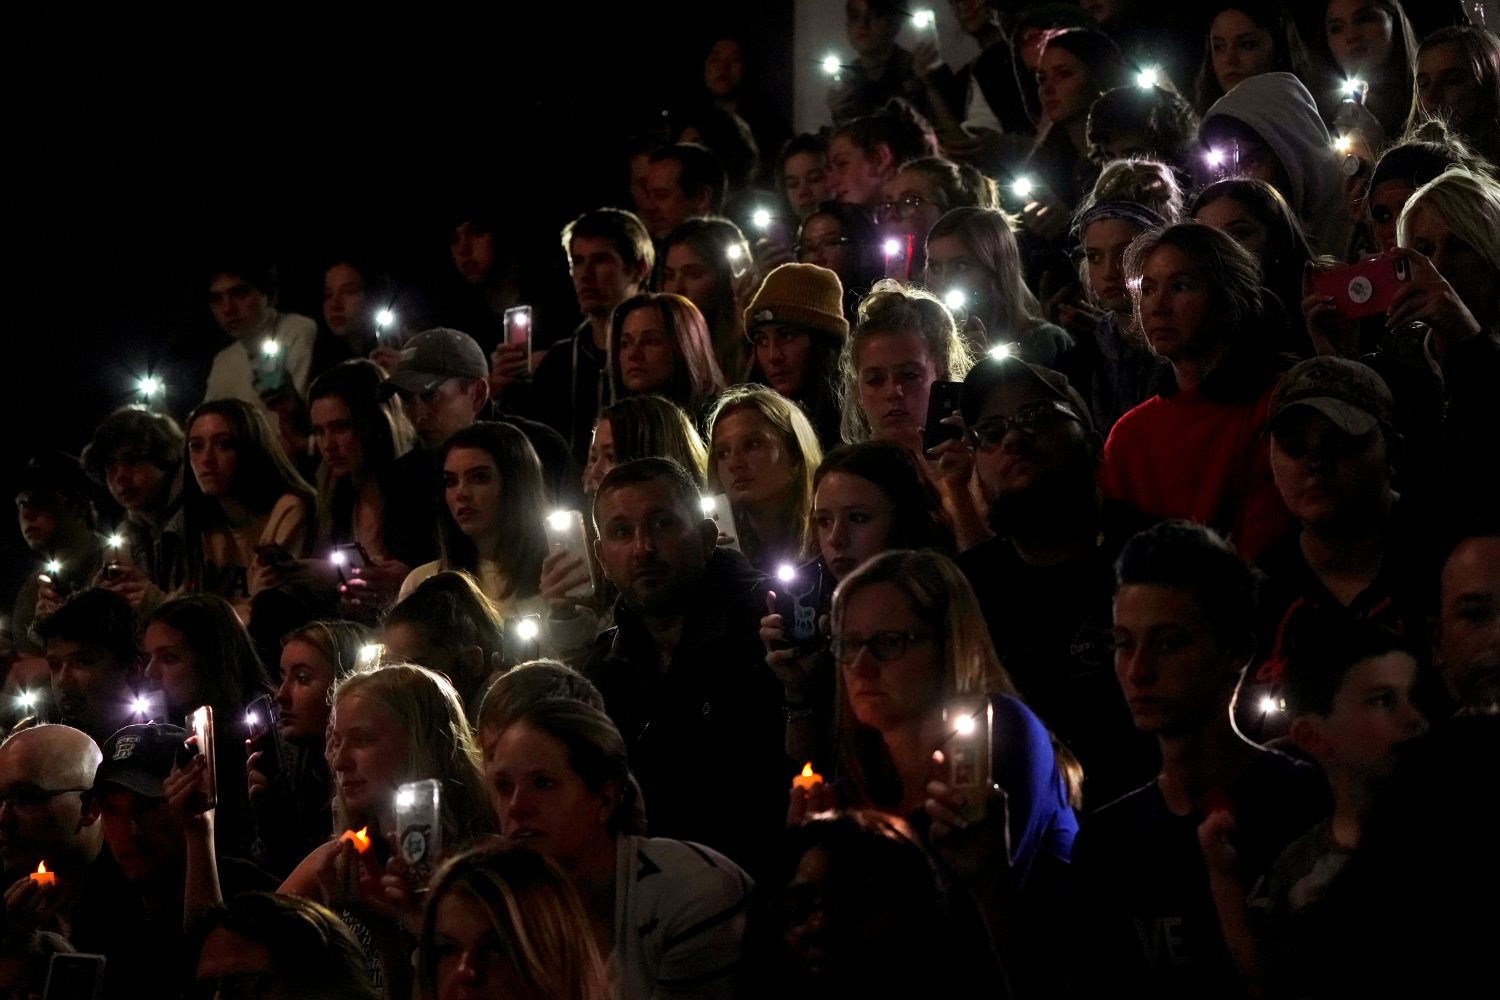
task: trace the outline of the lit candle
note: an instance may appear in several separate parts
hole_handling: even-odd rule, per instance
[[[37,871],[29,875],[30,880],[44,886],[55,887],[56,881],[56,877],[54,873],[47,870],[44,860],[39,863]]]
[[[368,827],[366,826],[357,831],[346,830],[340,837],[341,841],[349,841],[353,843],[357,853],[362,854],[369,850],[371,845],[371,840],[368,834]]]
[[[816,786],[823,783],[823,778],[813,770],[811,762],[807,762],[804,766],[800,775],[793,777],[793,787],[802,789],[809,792]]]

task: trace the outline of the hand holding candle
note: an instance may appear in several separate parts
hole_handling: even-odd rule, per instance
[[[349,841],[353,843],[357,853],[362,855],[371,848],[371,839],[368,834],[368,827],[366,826],[357,831],[347,830],[341,834],[340,841]]]
[[[31,881],[45,887],[56,887],[56,875],[46,868],[45,861],[41,861],[36,871],[28,876]]]
[[[815,787],[823,783],[823,778],[813,770],[811,762],[807,762],[799,775],[795,776],[793,780],[793,787],[802,789],[811,793]]]

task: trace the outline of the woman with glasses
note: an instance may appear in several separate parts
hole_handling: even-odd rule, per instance
[[[1025,283],[1017,241],[1004,214],[993,207],[956,207],[935,221],[926,240],[925,282],[928,288],[945,301],[971,350],[976,354],[1000,347],[1030,363],[1056,369],[1075,344],[1072,338],[1061,328],[1044,320],[1041,306]]]
[[[843,579],[833,601],[831,650],[837,663],[834,785],[810,793],[793,789],[791,817],[797,821],[810,805],[879,809],[908,819],[954,865],[982,908],[997,903],[997,897],[1014,900],[1029,925],[1053,923],[1047,914],[1066,875],[1077,825],[1067,782],[1047,728],[1019,699],[995,653],[974,593],[956,565],[938,553],[895,550],[876,556]],[[969,757],[954,749],[965,729],[954,721],[960,714],[987,729],[988,759]],[[961,789],[947,787],[966,759],[977,768]]]
[[[866,212],[861,208],[834,201],[825,201],[803,220],[793,253],[797,262],[820,266],[837,274],[844,293],[844,315],[851,324],[856,320],[859,302],[883,275],[878,233]]]
[[[959,165],[940,157],[925,157],[905,163],[883,187],[883,200],[875,207],[876,218],[884,233],[903,242],[909,236],[911,249],[910,277],[917,278],[925,262],[925,249],[929,233],[946,211],[962,207],[997,207],[997,195],[995,183],[971,167]]]

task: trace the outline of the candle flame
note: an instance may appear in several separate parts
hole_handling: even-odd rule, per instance
[[[807,762],[801,772],[803,777],[810,778],[814,776],[814,773],[811,762]]]
[[[36,874],[48,874],[48,870],[46,867],[44,860],[40,862]]]

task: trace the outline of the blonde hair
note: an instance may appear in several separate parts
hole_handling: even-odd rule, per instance
[[[734,410],[753,409],[779,433],[790,456],[798,464],[786,513],[789,523],[798,525],[798,552],[811,551],[815,537],[810,531],[808,515],[814,495],[814,475],[822,459],[822,449],[807,417],[797,405],[768,387],[756,385],[731,386],[716,400],[707,418],[709,455],[707,480],[710,493],[723,493],[723,487],[718,478],[714,436],[719,421]],[[747,555],[757,551],[759,542],[748,525],[736,515],[736,526]]]
[[[973,359],[948,310],[936,296],[921,287],[888,279],[877,282],[860,304],[857,324],[845,342],[840,361],[842,404],[841,432],[844,442],[855,443],[869,439],[872,430],[860,404],[857,388],[859,373],[859,352],[865,341],[874,336],[885,334],[917,334],[924,340],[935,367],[935,377],[940,380],[962,381],[973,364]]]
[[[1017,691],[995,652],[978,600],[964,575],[950,559],[933,551],[891,550],[870,558],[842,581],[835,592],[831,612],[832,632],[838,636],[852,596],[873,585],[888,584],[899,589],[912,613],[932,635],[937,647],[941,676],[939,699],[972,694],[998,693],[1017,696]],[[899,806],[901,791],[895,768],[878,732],[858,722],[849,703],[842,667],[836,669],[835,725],[839,772],[850,777],[863,804],[889,809]]]
[[[1139,157],[1115,160],[1104,166],[1091,190],[1075,212],[1075,218],[1080,217],[1095,205],[1113,201],[1126,201],[1146,207],[1157,213],[1169,224],[1181,218],[1185,207],[1183,191],[1172,168],[1164,163],[1148,158]]]
[[[335,715],[341,698],[354,695],[374,701],[390,713],[407,739],[407,751],[393,784],[436,778],[442,784],[441,811],[444,844],[462,845],[494,830],[493,816],[484,784],[482,760],[457,691],[443,675],[414,664],[400,663],[361,668],[339,681],[332,696]],[[375,816],[351,814],[340,792],[333,797],[334,833],[366,825],[377,826]]]
[[[1488,177],[1461,167],[1456,167],[1446,171],[1417,190],[1403,208],[1397,224],[1397,242],[1402,247],[1409,246],[1409,220],[1418,206],[1429,205],[1441,215],[1454,235],[1472,247],[1496,273],[1500,276],[1500,184]]]
[[[597,946],[586,909],[576,887],[556,863],[528,849],[488,846],[454,857],[435,875],[425,911],[418,955],[418,997],[436,998],[437,965],[436,946],[438,903],[447,895],[461,891],[486,912],[493,931],[525,990],[523,995],[534,1000],[606,1000],[610,996],[606,963]]]

